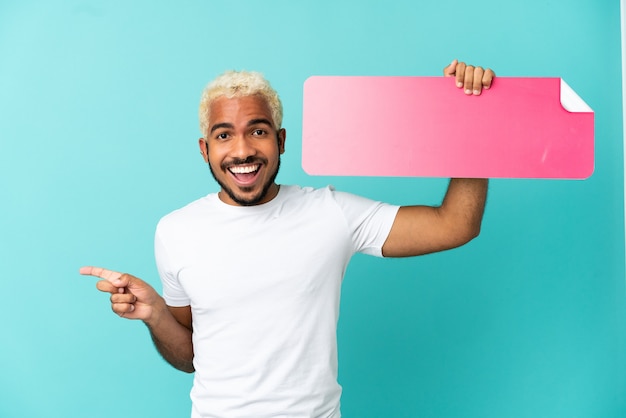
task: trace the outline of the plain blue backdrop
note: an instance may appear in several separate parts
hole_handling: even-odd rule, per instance
[[[438,204],[445,190],[446,179],[308,177],[300,167],[303,80],[312,75],[437,75],[454,58],[494,68],[500,76],[562,76],[595,111],[596,169],[586,181],[492,180],[482,235],[467,246],[453,251],[412,259],[384,260],[357,255],[345,276],[339,334],[340,382],[344,387],[342,410],[345,418],[418,417],[576,417],[613,418],[626,416],[626,298],[624,286],[624,204],[619,1],[485,0],[479,4],[462,1],[329,1],[174,1],[0,0],[0,251],[2,340],[0,346],[0,417],[183,417],[189,415],[191,377],[169,367],[158,357],[142,324],[120,319],[110,312],[108,297],[96,291],[94,279],[77,275],[80,265],[99,265],[136,274],[160,288],[152,253],[153,230],[159,217],[217,188],[198,152],[197,102],[204,84],[227,68],[263,71],[282,95],[288,139],[279,182],[318,186],[333,184],[339,189],[398,204]]]

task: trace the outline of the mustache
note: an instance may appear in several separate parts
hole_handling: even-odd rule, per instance
[[[230,160],[221,164],[221,167],[224,171],[230,167],[238,165],[261,164],[267,164],[267,160],[262,158],[251,156],[244,159],[236,158]]]

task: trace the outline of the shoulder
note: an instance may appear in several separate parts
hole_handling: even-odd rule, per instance
[[[289,206],[303,207],[304,206],[310,209],[321,205],[334,207],[339,206],[337,200],[349,199],[352,195],[343,192],[339,192],[331,185],[317,188],[311,187],[305,187],[294,185],[281,186],[281,204]]]
[[[349,199],[353,198],[360,199],[364,199],[353,194],[336,190],[334,186],[330,185],[316,188],[312,187],[305,187],[297,185],[281,185],[282,193],[286,199],[302,199],[302,198],[315,200],[316,199],[322,199],[329,198],[334,199],[338,196],[343,199]]]
[[[341,212],[344,216],[361,218],[371,212],[377,210],[382,207],[389,207],[393,211],[397,210],[397,206],[388,204],[351,193],[337,190],[331,185],[319,188],[292,186],[280,186],[284,188],[283,201],[290,206],[305,207],[311,210],[319,210],[320,207],[324,207]]]
[[[317,188],[307,186],[291,185],[281,185],[281,195],[286,199],[310,198],[314,198],[322,196],[330,192],[334,191],[334,187],[329,185],[325,187]]]
[[[157,225],[157,230],[179,225],[182,223],[188,223],[199,217],[203,216],[214,204],[217,195],[215,192],[191,202],[186,205],[163,216],[159,221]]]

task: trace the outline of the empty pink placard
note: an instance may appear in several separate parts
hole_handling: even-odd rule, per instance
[[[304,87],[303,120],[303,169],[311,175],[457,177],[480,178],[530,178],[585,179],[594,171],[594,113],[560,78],[531,78],[497,77],[492,87],[478,96],[467,96],[456,86],[453,78],[431,77],[313,76],[306,80]]]

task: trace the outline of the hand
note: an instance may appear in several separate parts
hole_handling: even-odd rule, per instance
[[[455,75],[457,87],[463,88],[466,95],[480,95],[483,88],[488,89],[491,87],[495,74],[491,69],[484,69],[481,67],[475,67],[459,61],[455,59],[450,65],[444,68],[443,72],[445,77],[451,77]]]
[[[96,286],[98,290],[111,294],[110,298],[112,310],[120,316],[130,319],[138,319],[148,322],[154,319],[155,314],[164,302],[155,289],[145,282],[138,278],[131,275],[117,272],[98,267],[92,267],[89,266],[80,268],[80,274],[94,276],[103,279],[97,282]]]

